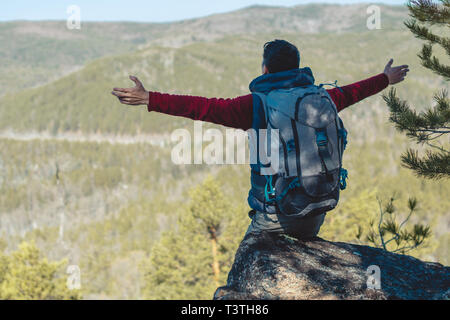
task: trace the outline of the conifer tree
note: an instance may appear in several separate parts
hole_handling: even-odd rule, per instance
[[[396,90],[392,88],[384,98],[390,110],[390,120],[400,132],[405,132],[408,137],[420,144],[428,146],[424,156],[420,156],[417,150],[409,149],[402,156],[402,165],[412,170],[419,176],[432,179],[448,178],[450,174],[450,153],[447,146],[441,137],[446,137],[450,131],[450,103],[447,90],[443,89],[434,95],[435,105],[427,108],[422,112],[418,113],[409,106],[407,102],[399,99],[396,94]],[[436,2],[429,0],[414,0],[407,3],[411,18],[405,22],[406,27],[418,38],[426,42],[418,56],[423,66],[448,81],[450,80],[450,67],[439,60],[433,52],[435,46],[441,47],[449,58],[450,56],[450,39],[449,35],[450,23],[450,0],[440,0]]]
[[[164,234],[159,242],[153,247],[148,261],[144,264],[145,280],[143,291],[144,297],[150,299],[210,299],[217,287],[224,284],[235,253],[246,227],[244,210],[237,209],[230,205],[230,201],[225,197],[217,181],[210,177],[191,192],[191,198],[186,207],[181,210],[176,228]]]
[[[66,263],[65,261],[51,262],[41,256],[39,249],[32,243],[25,242],[21,244],[19,249],[10,255],[0,253],[0,299],[19,300],[42,300],[47,299],[51,300],[70,299],[80,299],[81,297],[79,290],[70,290],[67,286],[67,277],[62,269]]]
[[[430,226],[423,224],[414,224],[413,227],[408,230],[406,226],[410,219],[412,214],[416,212],[418,203],[416,198],[408,198],[408,206],[409,212],[405,219],[399,223],[396,216],[396,208],[394,204],[396,199],[394,194],[384,206],[380,198],[378,200],[380,212],[378,221],[371,220],[370,224],[370,230],[366,238],[368,242],[387,251],[404,254],[417,248],[424,244],[426,240],[430,238],[431,234],[431,230]]]

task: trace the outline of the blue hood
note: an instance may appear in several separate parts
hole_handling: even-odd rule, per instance
[[[314,84],[315,79],[309,66],[304,68],[296,69],[275,73],[271,73],[260,76],[255,79],[250,83],[249,88],[251,92],[260,92],[266,94],[271,91],[275,89],[279,89],[284,88],[286,89],[296,87],[309,85]]]

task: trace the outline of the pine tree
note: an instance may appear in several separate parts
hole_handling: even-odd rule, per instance
[[[245,210],[235,208],[230,205],[230,200],[226,199],[217,181],[210,177],[191,192],[191,198],[186,207],[181,210],[176,228],[165,233],[159,242],[153,247],[148,261],[144,264],[145,282],[143,290],[144,297],[150,299],[211,299],[216,288],[225,283],[227,274],[232,264],[234,255],[245,230]]]
[[[393,87],[384,98],[390,110],[390,120],[400,132],[405,132],[407,136],[418,143],[426,145],[431,149],[427,149],[424,156],[420,156],[417,150],[409,149],[402,156],[402,165],[412,170],[419,176],[434,179],[448,178],[450,174],[450,153],[447,146],[441,142],[440,138],[450,133],[450,103],[447,90],[443,89],[434,96],[435,105],[419,113],[409,107],[406,101],[401,100],[396,96],[396,91]],[[450,66],[444,65],[433,53],[433,46],[439,46],[443,48],[446,54],[450,58],[450,37],[436,34],[450,30],[450,0],[440,0],[438,4],[430,0],[417,0],[407,2],[411,18],[405,22],[406,27],[419,39],[426,41],[418,55],[423,66],[440,76],[446,81],[450,81]]]
[[[33,243],[27,243],[25,242],[20,245],[19,249],[10,255],[0,254],[0,299],[19,300],[29,300],[33,299],[40,300],[48,299],[52,300],[61,299],[81,299],[79,290],[70,290],[67,286],[67,279],[66,275],[61,275],[62,268],[66,263],[65,261],[49,262],[46,258],[42,258],[40,252]]]
[[[408,198],[408,206],[409,212],[405,219],[401,222],[397,222],[396,213],[396,208],[394,204],[396,199],[394,194],[383,208],[382,199],[378,199],[380,212],[378,221],[376,222],[372,220],[370,223],[370,230],[365,239],[376,247],[379,247],[385,249],[383,250],[404,254],[417,248],[424,244],[426,240],[430,238],[431,234],[431,230],[430,226],[422,224],[414,224],[414,226],[407,231],[406,226],[412,215],[412,214],[416,212],[418,203],[416,198]]]

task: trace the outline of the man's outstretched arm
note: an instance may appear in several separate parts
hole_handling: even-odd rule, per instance
[[[235,128],[246,130],[251,127],[252,113],[252,107],[253,103],[251,94],[234,98],[208,98],[196,96],[181,95],[177,95],[155,92],[149,92],[148,112],[154,111],[176,116],[186,117],[195,120],[200,120]]]
[[[133,105],[147,105],[149,112],[154,111],[176,116],[186,117],[195,120],[200,120],[214,123],[234,128],[246,130],[250,128],[252,124],[253,104],[253,95],[251,94],[231,99],[211,98],[183,95],[177,95],[147,91],[136,77],[131,76],[130,79],[137,85],[133,88],[114,88],[113,95],[117,96],[122,104]],[[392,67],[393,60],[391,59],[385,68],[384,72],[367,79],[336,89],[327,90],[337,107],[338,111],[340,111],[347,107],[381,91],[386,88],[389,84],[394,84],[403,80],[409,70],[407,65]]]
[[[392,67],[393,59],[391,59],[385,67],[384,72],[370,78],[348,85],[338,88],[327,90],[337,107],[338,111],[341,111],[347,107],[358,102],[383,90],[390,85],[392,85],[403,81],[409,71],[408,65],[403,65],[395,67]]]
[[[147,105],[148,111],[154,111],[171,115],[186,117],[195,120],[200,120],[214,123],[230,127],[246,130],[251,127],[252,111],[252,96],[251,94],[231,99],[215,98],[208,98],[196,96],[182,95],[178,95],[149,91],[145,90],[141,82],[134,75],[129,77],[137,85],[133,88],[114,88],[112,94],[116,96],[122,104],[133,105]]]

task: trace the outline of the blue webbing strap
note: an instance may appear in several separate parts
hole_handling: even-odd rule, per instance
[[[340,188],[341,190],[345,190],[347,185],[346,180],[348,177],[348,171],[346,169],[342,168],[340,170]]]
[[[275,188],[273,188],[272,184],[272,180],[273,176],[264,176],[266,177],[265,196],[267,202],[270,203],[275,201],[279,201],[283,199],[289,191],[290,190],[300,186],[300,182],[298,177],[297,177],[292,181],[290,183],[283,191],[278,197],[275,197]],[[268,185],[269,187],[269,192],[268,189]]]
[[[334,83],[323,83],[318,86],[321,88],[326,85],[331,86],[332,86],[339,89],[341,92],[342,94],[343,92],[342,88],[337,85],[337,80],[335,80]]]

